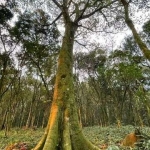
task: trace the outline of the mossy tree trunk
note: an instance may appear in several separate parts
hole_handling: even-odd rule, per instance
[[[65,23],[65,32],[61,49],[59,54],[58,63],[58,68],[56,76],[55,86],[52,105],[49,119],[48,123],[47,128],[43,137],[41,140],[34,149],[35,150],[86,150],[90,149],[91,150],[97,150],[98,148],[94,146],[88,141],[86,139],[82,133],[82,130],[80,126],[77,111],[75,104],[74,90],[73,83],[73,50],[74,36],[77,29],[77,25],[69,20],[68,19]]]
[[[149,60],[150,60],[150,51],[146,45],[142,40],[137,31],[135,28],[135,27],[132,21],[129,16],[129,7],[130,1],[128,2],[125,0],[121,0],[122,5],[123,4],[125,16],[125,21],[128,26],[132,32],[134,38],[136,42],[146,58]]]
[[[73,47],[75,35],[77,29],[80,25],[77,24],[82,20],[88,18],[93,15],[97,12],[100,12],[103,8],[107,8],[118,0],[109,1],[103,5],[98,0],[98,4],[91,9],[91,1],[79,2],[75,2],[71,0],[61,0],[63,1],[52,0],[53,3],[60,9],[61,13],[56,19],[57,20],[62,15],[64,23],[65,31],[61,49],[60,50],[58,61],[58,67],[56,75],[55,85],[52,105],[49,119],[48,124],[42,139],[33,150],[96,150],[100,149],[90,143],[84,136],[80,125],[76,106],[75,101],[74,93],[73,78]],[[89,6],[89,10],[87,10],[88,8]]]

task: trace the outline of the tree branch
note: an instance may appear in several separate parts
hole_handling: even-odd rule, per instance
[[[96,32],[107,33],[116,34],[118,32],[114,33],[116,32],[110,32],[103,30],[105,29],[101,30],[94,30],[85,26],[81,25],[79,25],[77,26],[87,29],[85,30],[90,30],[92,32],[98,33]]]
[[[5,43],[2,36],[1,31],[0,29],[0,39],[1,41],[5,52],[7,52]]]
[[[55,5],[61,9],[62,9],[62,8],[61,4],[56,1],[58,0],[52,0],[55,4]]]
[[[48,26],[53,24],[62,16],[62,12],[48,25]]]
[[[67,6],[67,1],[69,0],[63,0],[63,5],[66,6]]]
[[[79,20],[81,20],[86,9],[87,9],[89,2],[89,0],[88,0],[83,9],[81,13],[77,19],[76,18],[75,22],[79,22]]]
[[[83,44],[76,40],[75,41],[75,42],[84,47],[85,48],[86,48],[87,44]]]
[[[118,1],[119,0],[115,0],[103,6],[96,9],[90,13],[86,15],[81,15],[83,16],[79,18],[78,21],[80,21],[80,20],[88,18],[93,15],[97,12],[102,10],[102,9],[106,8],[112,4]]]
[[[68,2],[68,6],[67,6],[68,8],[73,1],[71,0]]]

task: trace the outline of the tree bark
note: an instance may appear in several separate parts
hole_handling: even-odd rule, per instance
[[[75,105],[74,89],[73,84],[73,50],[74,36],[77,29],[77,25],[76,25],[72,22],[68,20],[68,21],[65,22],[65,32],[63,40],[61,49],[59,54],[58,63],[58,67],[56,75],[55,85],[53,99],[50,115],[47,127],[44,134],[42,139],[41,140],[34,149],[35,150],[89,150],[87,149],[94,150],[98,150],[98,148],[93,145],[88,141],[86,139],[82,133],[82,130],[79,123],[79,120],[76,106]]]

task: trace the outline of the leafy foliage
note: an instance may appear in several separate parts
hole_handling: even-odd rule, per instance
[[[25,54],[27,53],[33,57],[39,58],[39,56],[43,57],[43,58],[49,54],[52,51],[58,50],[58,39],[59,33],[55,24],[54,25],[50,25],[49,20],[50,19],[48,15],[42,10],[39,10],[39,9],[32,13],[26,12],[20,16],[14,27],[10,30],[11,35],[15,37],[16,37],[17,40],[21,41],[26,52]]]
[[[150,36],[150,20],[146,22],[145,23],[143,26],[143,30],[148,36],[149,38]]]
[[[0,5],[0,24],[4,24],[6,21],[10,20],[13,16],[12,12],[9,10],[11,9],[9,9],[5,6],[4,5]]]

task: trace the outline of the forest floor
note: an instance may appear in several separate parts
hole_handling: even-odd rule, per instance
[[[135,128],[132,126],[123,126],[119,128],[118,128],[115,126],[103,127],[97,126],[93,126],[91,127],[87,127],[83,128],[84,135],[94,144],[97,146],[102,148],[106,146],[107,143],[108,148],[106,149],[111,150],[126,150],[130,148],[121,148],[119,144],[121,140],[123,140],[126,135],[134,131]],[[14,145],[16,142],[16,146],[18,143],[18,147],[20,146],[21,148],[21,145],[26,147],[28,148],[24,150],[31,150],[37,143],[40,139],[43,133],[44,133],[44,129],[41,129],[39,128],[35,130],[31,129],[25,129],[13,128],[8,134],[6,138],[5,133],[4,131],[0,131],[0,150],[11,150],[11,147],[10,149],[6,148],[8,145]],[[149,136],[150,136],[150,127],[143,127],[142,129],[142,133],[144,133]],[[150,150],[150,142],[147,146],[149,148],[142,149],[145,150]],[[149,143],[150,141],[150,140],[148,141]],[[133,148],[136,149],[138,148]],[[20,150],[22,149],[17,149]]]

